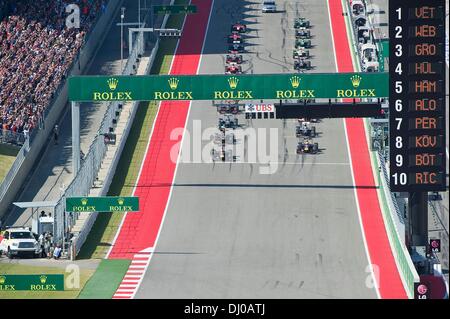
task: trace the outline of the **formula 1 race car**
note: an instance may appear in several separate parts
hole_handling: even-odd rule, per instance
[[[223,129],[227,128],[231,128],[234,129],[238,127],[238,119],[232,115],[228,114],[221,118],[219,118],[218,125],[219,129],[223,130]]]
[[[227,53],[226,58],[226,63],[234,63],[241,64],[243,61],[243,56],[241,55],[235,55],[237,54],[229,55]]]
[[[297,100],[297,103],[302,104],[309,104],[316,103],[316,100],[314,99],[308,98],[310,99],[301,99]],[[307,121],[309,120],[304,120]],[[310,122],[312,122],[311,120]]]
[[[295,33],[296,40],[297,39],[307,39],[311,38],[311,35],[310,30],[304,27],[300,27],[302,28],[297,29]]]
[[[225,74],[241,74],[242,72],[242,67],[240,65],[233,63],[230,64],[225,66]]]
[[[298,124],[299,123],[301,124],[305,122],[314,123],[318,123],[319,121],[319,119],[315,118],[299,118],[298,120]],[[309,103],[308,101],[307,103]]]
[[[241,44],[233,44],[228,46],[228,53],[234,54],[241,53],[244,51],[244,46]]]
[[[235,161],[233,155],[232,150],[225,150],[223,147],[219,150],[213,148],[211,151],[212,160],[215,162],[215,161],[230,162]]]
[[[299,58],[294,61],[294,69],[297,70],[307,70],[311,69],[311,61],[307,60],[304,58]]]
[[[244,42],[244,41],[241,35],[237,33],[232,33],[234,34],[229,35],[227,39],[229,44],[240,44]]]
[[[219,133],[216,133],[214,136],[214,143],[217,144],[223,145],[226,144],[235,144],[236,140],[235,135],[232,133],[228,133],[226,134],[223,132]]]
[[[311,48],[311,40],[307,39],[297,39],[295,42],[295,48],[297,49],[301,47],[304,48]]]
[[[305,19],[306,18],[300,17],[302,18],[296,18],[294,21],[294,27],[295,29],[302,28],[310,28],[310,21]]]
[[[293,57],[294,59],[302,57],[303,58],[309,58],[310,56],[309,50],[306,49],[302,47],[293,50]]]
[[[236,23],[231,26],[231,32],[242,33],[248,32],[247,31],[247,26],[244,24],[238,23]]]
[[[313,143],[310,139],[306,138],[302,140],[304,141],[300,141],[297,146],[297,154],[302,154],[307,153],[314,154],[318,153],[319,149],[318,147],[318,143]]]
[[[300,125],[296,126],[296,137],[309,137],[314,138],[316,135],[316,128],[315,126],[311,126],[309,122],[302,122]]]
[[[221,114],[238,114],[239,112],[239,106],[236,104],[221,104],[217,106],[217,111]]]

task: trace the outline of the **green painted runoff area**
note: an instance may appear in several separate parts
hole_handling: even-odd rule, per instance
[[[79,299],[111,299],[121,282],[131,262],[130,260],[120,259],[106,259],[102,260],[93,276],[88,281],[78,296]]]

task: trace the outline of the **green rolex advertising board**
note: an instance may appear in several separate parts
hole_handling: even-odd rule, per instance
[[[153,13],[156,14],[187,14],[196,13],[197,11],[197,6],[193,5],[154,5],[153,8]]]
[[[112,197],[66,197],[66,211],[69,212],[132,212],[139,211],[139,201],[138,197]]]
[[[153,100],[230,100],[275,99],[348,98],[375,98],[388,97],[388,73],[317,73],[315,74],[277,74],[255,75],[227,75],[165,76],[116,76],[112,77],[98,76],[78,76],[69,78],[69,101],[127,101],[140,100],[144,101]]]
[[[64,274],[46,274],[24,275],[20,275],[0,274],[0,291],[64,291]]]

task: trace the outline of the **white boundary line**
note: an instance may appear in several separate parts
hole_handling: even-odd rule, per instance
[[[357,209],[359,222],[365,249],[366,256],[369,263],[370,273],[372,278],[372,282],[375,283],[375,289],[378,299],[382,299],[379,292],[379,286],[378,288],[379,283],[374,274],[371,260],[369,252],[366,238],[362,221],[358,195],[357,194],[357,190],[358,189],[354,188],[354,196]],[[347,126],[346,128],[345,118],[342,120],[344,125],[344,130],[348,155],[349,156],[350,168],[352,179],[353,186],[356,186],[353,169],[353,165],[350,148],[347,132]],[[327,0],[327,8],[330,25],[330,33],[331,31],[333,49],[335,61],[336,72],[339,72],[338,67],[336,54],[335,41],[334,37],[332,24],[331,15],[329,4],[329,0]],[[347,29],[345,30],[347,37],[348,42],[348,38]]]

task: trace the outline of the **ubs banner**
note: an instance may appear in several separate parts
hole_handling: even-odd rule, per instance
[[[445,0],[406,1],[402,0],[391,0],[389,4],[390,38],[390,123],[390,185],[391,191],[400,192],[446,191],[446,157],[445,153],[446,118],[445,93],[446,89],[445,76]]]
[[[86,101],[129,101],[138,100],[142,101],[157,100],[241,100],[264,99],[306,99],[325,98],[329,99],[340,98],[376,98],[387,97],[389,93],[388,73],[334,73],[324,74],[316,73],[314,74],[277,74],[255,75],[228,75],[158,76],[154,75],[144,76],[116,76],[112,77],[96,76],[78,76],[69,78],[69,100],[81,102]]]
[[[0,274],[0,291],[17,291],[21,290],[32,291],[64,291],[64,275],[62,274],[19,275]]]

